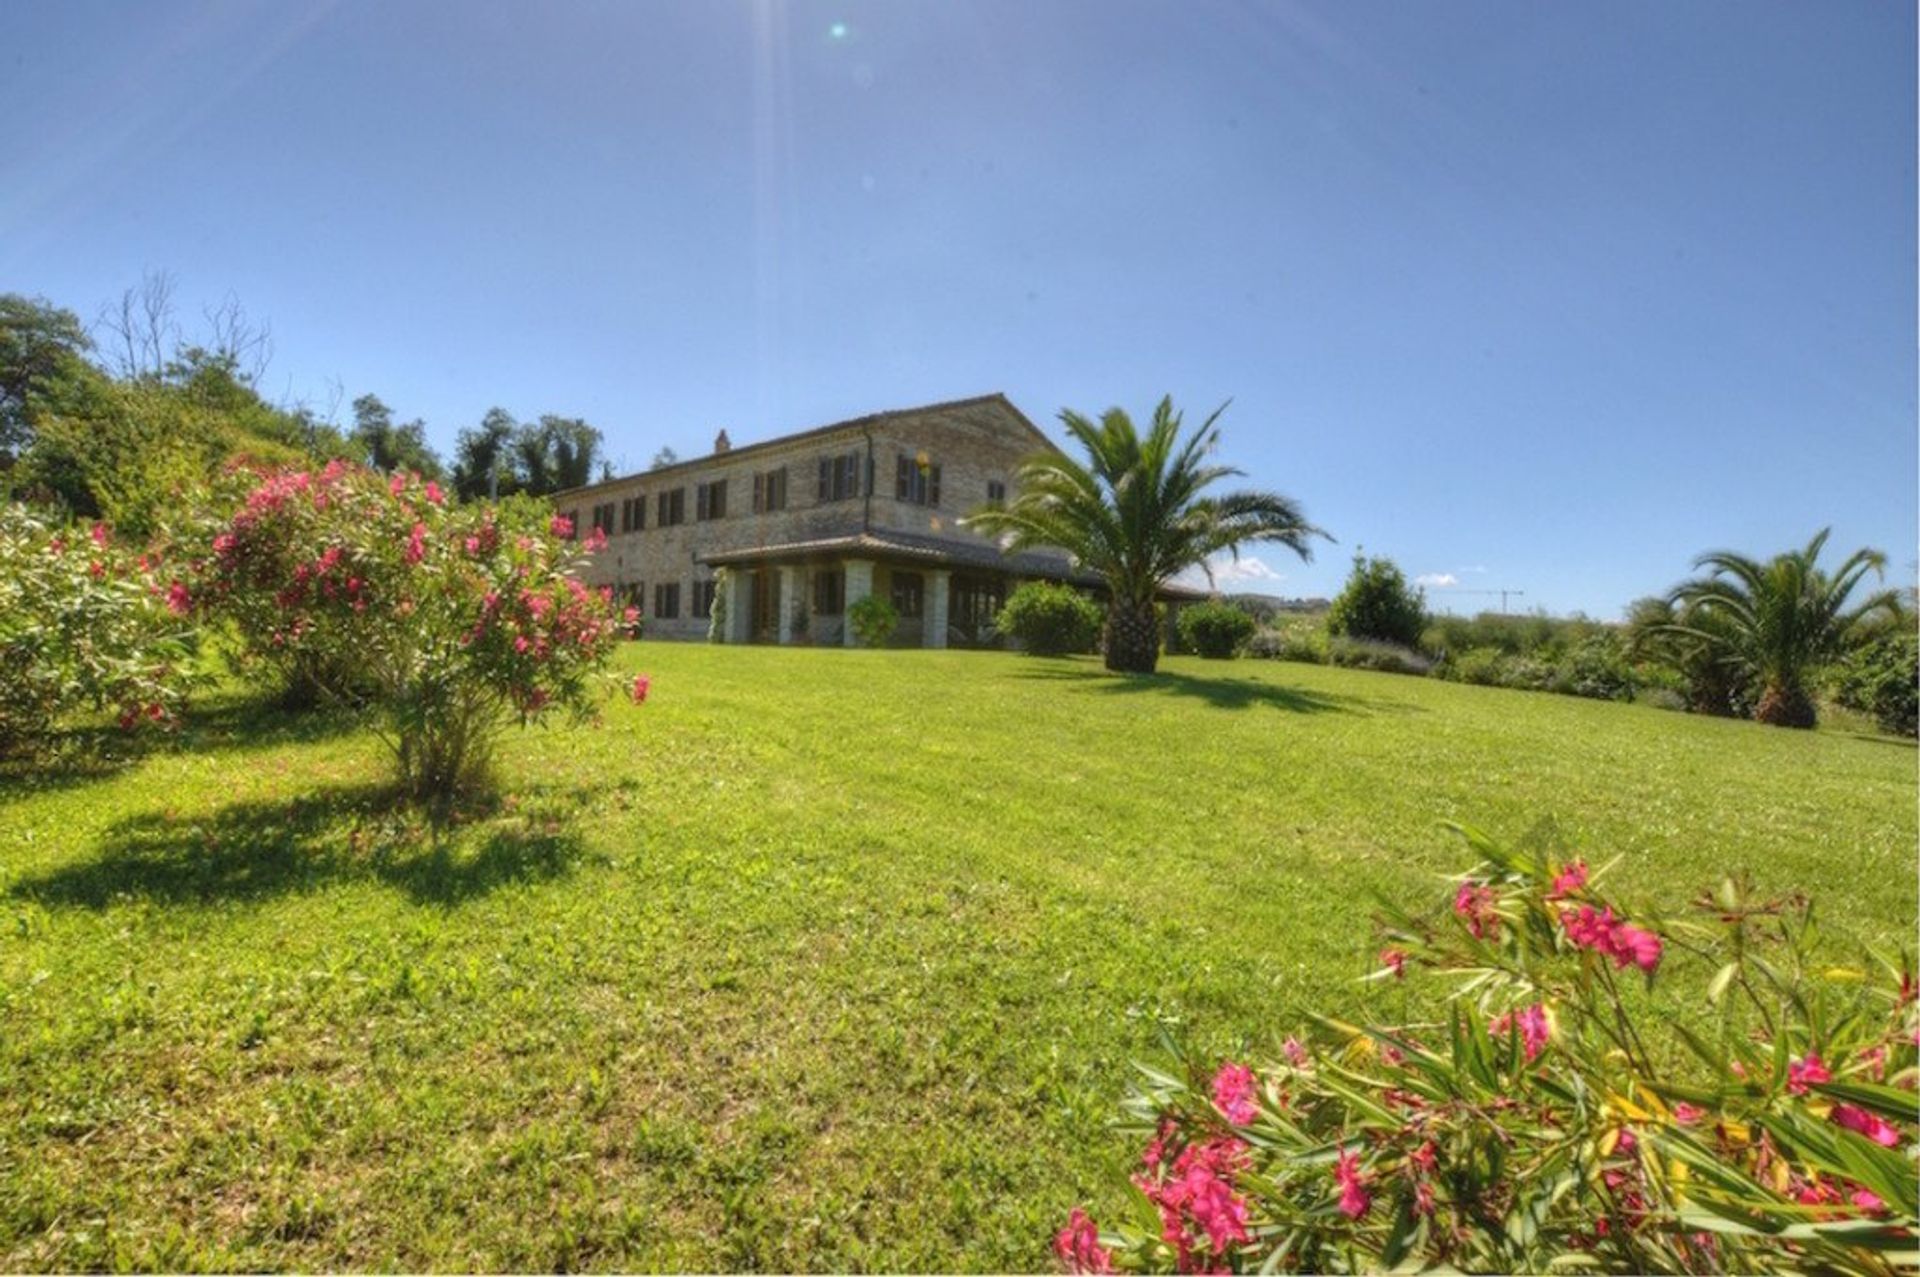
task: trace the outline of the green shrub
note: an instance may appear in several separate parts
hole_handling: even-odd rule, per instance
[[[1527,652],[1509,652],[1495,646],[1478,646],[1449,652],[1433,671],[1437,676],[1462,683],[1626,701],[1632,699],[1643,680],[1628,663],[1618,638],[1610,631],[1598,628],[1563,651],[1550,644]]]
[[[1502,686],[1502,668],[1506,656],[1496,647],[1477,647],[1463,650],[1450,650],[1445,660],[1436,667],[1436,674],[1445,679],[1480,686]]]
[[[1429,674],[1433,663],[1418,651],[1392,643],[1337,637],[1327,642],[1327,658],[1329,663],[1342,667],[1419,676]]]
[[[1216,659],[1230,658],[1253,636],[1256,626],[1252,617],[1242,609],[1221,601],[1210,601],[1181,608],[1177,615],[1176,628],[1185,646],[1203,658]]]
[[[1479,647],[1489,647],[1508,655],[1536,654],[1544,650],[1563,651],[1595,635],[1608,632],[1609,627],[1580,615],[1559,619],[1538,611],[1525,614],[1483,612],[1471,617],[1440,615],[1432,617],[1423,635],[1422,644],[1428,652],[1453,653]]]
[[[1340,595],[1336,597],[1327,616],[1327,631],[1333,636],[1388,643],[1411,649],[1419,644],[1427,622],[1423,593],[1409,585],[1399,567],[1384,557],[1367,558],[1356,554],[1351,573]]]
[[[1245,655],[1257,659],[1279,659],[1287,637],[1282,632],[1262,626],[1257,629],[1255,633],[1248,641],[1245,648]]]
[[[1638,681],[1623,652],[1620,641],[1611,633],[1602,633],[1587,638],[1575,644],[1555,664],[1551,690],[1594,699],[1631,701],[1634,697]]]
[[[1598,887],[1604,872],[1537,847],[1509,849],[1467,832],[1480,862],[1419,915],[1382,901],[1378,981],[1397,982],[1416,972],[1446,983],[1450,997],[1419,1000],[1441,1011],[1417,1023],[1359,1025],[1314,1015],[1267,1060],[1201,1060],[1175,1050],[1172,1066],[1144,1066],[1123,1126],[1146,1146],[1133,1175],[1136,1208],[1104,1229],[1076,1209],[1054,1244],[1070,1272],[1815,1272],[1871,1274],[1895,1272],[1920,1220],[1920,1185],[1913,1173],[1916,1120],[1915,971],[1907,954],[1838,969],[1817,941],[1804,898],[1762,899],[1732,878],[1676,908],[1627,910]],[[1695,1005],[1711,1026],[1696,1032],[1648,1002],[1636,974]]]
[[[187,586],[150,555],[135,556],[118,547],[105,526],[55,528],[19,504],[0,505],[0,755],[45,753],[61,719],[80,711],[112,711],[125,730],[173,723],[191,686],[196,635],[187,617],[191,596]]]
[[[1319,623],[1301,618],[1281,618],[1274,626],[1262,629],[1249,641],[1247,649],[1249,655],[1265,659],[1275,659],[1314,664],[1328,664],[1327,646],[1328,640],[1324,629]]]
[[[994,622],[995,631],[1018,641],[1027,653],[1047,656],[1092,652],[1098,639],[1103,619],[1099,606],[1079,591],[1065,585],[1041,581],[1027,581],[1015,589],[1003,605]]]
[[[848,621],[860,645],[871,648],[884,647],[891,639],[898,626],[899,618],[897,611],[888,600],[877,595],[870,594],[848,607]]]
[[[1910,631],[1879,638],[1853,651],[1833,672],[1834,697],[1842,706],[1872,715],[1883,731],[1912,737],[1916,735],[1916,718],[1920,708],[1920,640]]]

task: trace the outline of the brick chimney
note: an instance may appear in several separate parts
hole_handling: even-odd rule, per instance
[[[731,444],[727,431],[723,428],[718,432],[714,444],[714,451],[716,455],[730,452]]]

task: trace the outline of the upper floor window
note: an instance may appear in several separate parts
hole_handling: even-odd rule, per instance
[[[645,530],[646,522],[647,502],[644,494],[624,499],[621,503],[621,532],[627,533]]]
[[[701,521],[722,518],[726,513],[727,481],[723,479],[698,484],[696,491],[696,518]]]
[[[604,534],[610,535],[614,530],[615,511],[616,507],[614,502],[595,504],[592,510],[592,527]]]
[[[676,488],[658,493],[656,525],[663,528],[683,524],[685,520],[685,488]]]
[[[924,600],[924,584],[922,574],[895,571],[891,577],[891,602],[897,613],[903,618],[916,618],[922,616]]]
[[[920,505],[937,506],[940,500],[940,466],[929,462],[923,454],[916,456],[902,452],[897,455],[896,478],[896,499]]]
[[[987,499],[991,502],[1005,503],[1007,494],[1006,484],[999,480],[989,480],[987,484]]]
[[[755,513],[765,513],[778,511],[786,509],[787,481],[787,468],[783,466],[776,469],[758,473],[754,477],[753,509]]]
[[[861,455],[857,450],[836,456],[820,458],[818,462],[818,500],[824,502],[854,498],[862,495],[861,472]]]

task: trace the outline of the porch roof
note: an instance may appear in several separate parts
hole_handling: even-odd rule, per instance
[[[991,570],[1087,586],[1103,585],[1100,575],[1073,566],[1063,555],[1033,552],[1005,553],[990,545],[890,531],[867,531],[842,535],[712,552],[700,556],[702,562],[714,567],[765,564],[827,556],[909,560],[935,566]],[[1163,598],[1189,600],[1205,599],[1207,592],[1169,584],[1160,591]]]

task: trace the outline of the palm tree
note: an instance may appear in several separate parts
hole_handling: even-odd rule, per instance
[[[1144,439],[1124,410],[1110,409],[1097,423],[1068,409],[1059,418],[1088,456],[1085,466],[1054,450],[1029,459],[1016,471],[1013,501],[982,506],[964,522],[999,539],[1006,552],[1049,546],[1067,551],[1080,565],[1104,577],[1109,594],[1105,641],[1106,667],[1115,671],[1149,673],[1155,670],[1160,647],[1156,594],[1174,575],[1196,565],[1206,568],[1208,557],[1256,541],[1275,541],[1310,559],[1310,537],[1327,535],[1306,522],[1297,503],[1272,492],[1241,491],[1203,497],[1203,489],[1242,472],[1204,462],[1220,438],[1215,426],[1224,404],[1182,443],[1182,418],[1167,397],[1159,403]]]
[[[1677,607],[1669,597],[1653,596],[1639,599],[1629,606],[1625,628],[1626,650],[1629,659],[1651,661],[1679,673],[1685,684],[1684,699],[1688,712],[1724,717],[1746,717],[1747,679],[1724,656],[1730,648],[1731,629],[1715,615],[1697,608]]]
[[[1775,725],[1812,728],[1818,719],[1809,686],[1815,668],[1839,655],[1855,628],[1899,606],[1899,591],[1881,589],[1848,611],[1847,601],[1869,571],[1882,574],[1886,556],[1870,548],[1856,551],[1830,575],[1815,563],[1831,531],[1823,528],[1803,550],[1781,553],[1765,563],[1730,551],[1715,551],[1696,558],[1695,567],[1710,569],[1709,575],[1681,584],[1668,597],[1688,615],[1671,628],[1712,645],[1723,661],[1758,690],[1755,719]]]

